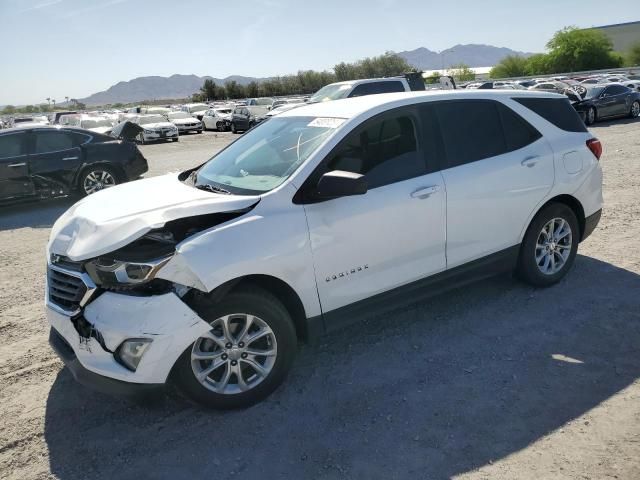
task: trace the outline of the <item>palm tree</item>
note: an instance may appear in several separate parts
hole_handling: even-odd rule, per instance
[[[69,101],[69,97],[67,96],[65,96],[65,103],[69,104],[68,103]]]
[[[49,105],[51,104],[51,99],[52,98],[48,97],[46,99]]]

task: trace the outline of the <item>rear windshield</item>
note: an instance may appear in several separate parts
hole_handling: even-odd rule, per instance
[[[587,132],[586,126],[567,99],[559,98],[516,98],[512,99],[528,108],[562,130],[569,132]]]

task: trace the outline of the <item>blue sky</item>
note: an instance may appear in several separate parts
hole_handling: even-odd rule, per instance
[[[21,104],[41,102],[48,96],[60,101],[66,96],[80,98],[107,88],[117,82],[147,75],[195,74],[223,77],[233,74],[260,77],[294,72],[300,69],[329,69],[336,63],[379,54],[389,50],[402,51],[424,46],[437,52],[459,43],[484,43],[526,51],[543,51],[545,43],[556,30],[569,25],[584,27],[639,20],[629,0],[590,1],[554,0],[515,1],[483,0],[428,1],[424,0],[375,0],[306,2],[302,0],[246,0],[242,1],[196,0],[0,0],[0,29],[3,45],[0,51],[2,70],[0,104]]]

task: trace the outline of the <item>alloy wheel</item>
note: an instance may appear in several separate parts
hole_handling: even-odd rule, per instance
[[[539,270],[546,275],[553,275],[560,271],[566,263],[571,253],[572,243],[572,233],[570,225],[567,221],[561,218],[554,218],[545,224],[537,239],[535,253],[535,260]]]
[[[639,102],[635,102],[632,104],[631,111],[631,116],[634,117],[634,118],[639,116],[640,114],[640,104]]]
[[[277,354],[277,344],[274,332],[265,321],[251,314],[239,313],[220,317],[211,324],[212,329],[194,342],[191,353],[191,366],[195,377],[202,386],[218,394],[236,394],[250,390],[262,382],[270,373],[275,363]]]
[[[595,110],[593,107],[589,109],[588,114],[588,120],[589,124],[593,124],[595,122],[595,118],[596,114]]]
[[[83,184],[84,192],[88,195],[96,192],[116,185],[116,181],[113,175],[109,172],[105,170],[92,170],[84,177]]]

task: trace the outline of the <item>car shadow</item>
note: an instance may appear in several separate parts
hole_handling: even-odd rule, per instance
[[[560,284],[548,289],[533,289],[504,276],[487,280],[349,328],[324,339],[319,345],[302,347],[289,380],[266,401],[243,411],[220,412],[202,410],[173,395],[162,399],[153,407],[134,405],[94,393],[76,384],[65,369],[58,374],[47,401],[44,437],[48,447],[51,472],[58,478],[198,478],[209,476],[255,478],[450,478],[516,453],[615,395],[640,377],[638,350],[640,343],[640,275],[580,254],[572,271]]]
[[[79,200],[79,196],[68,196],[54,199],[21,203],[0,207],[0,231],[22,228],[49,228],[54,224],[58,217],[64,213],[69,207]]]

